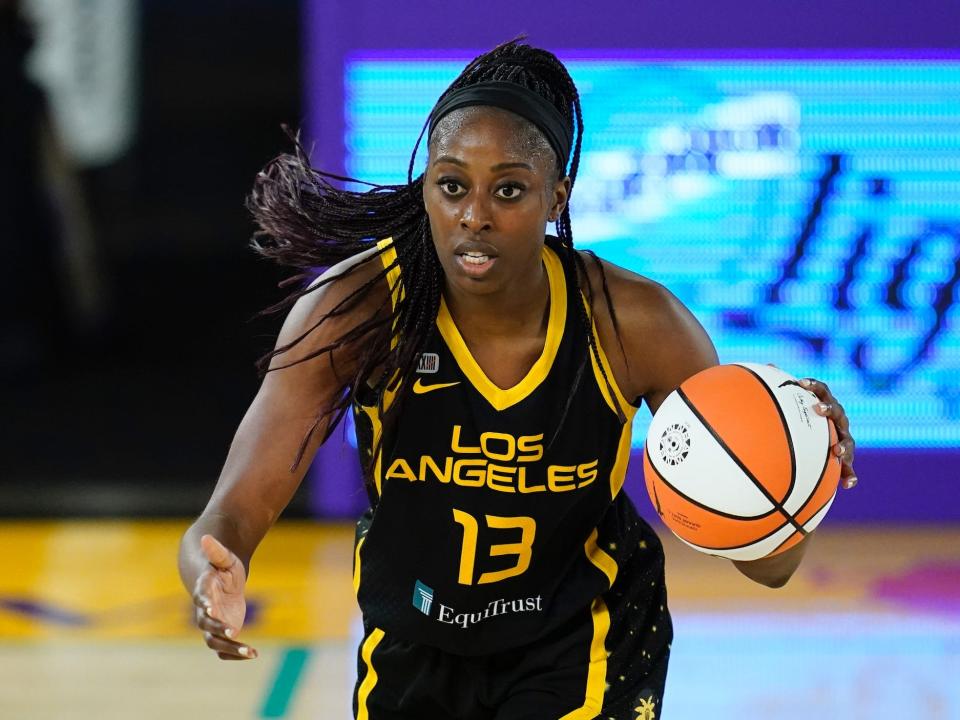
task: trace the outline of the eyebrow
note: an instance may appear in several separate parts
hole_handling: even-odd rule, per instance
[[[514,168],[520,168],[532,171],[534,170],[533,166],[528,163],[522,162],[506,162],[497,164],[489,168],[493,171],[497,171]],[[435,165],[442,162],[446,162],[467,168],[467,164],[458,158],[448,155],[444,155],[437,158],[433,163]]]

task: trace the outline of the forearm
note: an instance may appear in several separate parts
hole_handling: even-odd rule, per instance
[[[182,582],[190,592],[197,577],[207,566],[207,561],[200,549],[200,537],[209,533],[236,555],[248,571],[251,556],[296,491],[315,451],[324,427],[313,433],[302,460],[294,469],[290,467],[297,454],[302,439],[316,420],[305,408],[290,409],[290,395],[295,392],[275,376],[266,380],[243,418],[232,442],[215,489],[204,511],[185,533],[180,545],[179,566]],[[294,370],[284,370],[289,376]]]
[[[732,561],[736,568],[743,574],[752,580],[771,588],[778,588],[784,586],[797,569],[808,547],[813,533],[811,532],[798,544],[786,551],[774,556],[752,561]]]

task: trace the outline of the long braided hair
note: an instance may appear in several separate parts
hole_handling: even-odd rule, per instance
[[[332,342],[295,361],[302,362],[349,345],[364,349],[352,377],[330,407],[318,408],[317,419],[304,438],[293,466],[299,463],[312,434],[325,422],[328,434],[353,402],[372,394],[385,429],[394,422],[410,385],[405,381],[415,370],[419,353],[433,334],[445,277],[434,247],[422,194],[424,176],[412,177],[419,138],[411,156],[407,184],[370,186],[364,192],[339,189],[332,181],[361,182],[313,169],[306,153],[295,136],[295,152],[274,158],[258,175],[246,204],[259,228],[251,243],[256,253],[300,271],[282,284],[297,287],[286,298],[264,312],[286,309],[302,296],[357,270],[363,264],[374,261],[380,270],[299,337],[265,355],[257,362],[262,373],[289,366],[281,357],[328,319],[353,310],[396,267],[402,268],[403,294],[394,307],[380,307]],[[578,92],[564,65],[550,52],[523,44],[520,37],[502,44],[472,60],[443,94],[484,81],[508,81],[522,85],[550,101],[577,132],[568,170],[572,190],[579,164],[583,124]],[[559,253],[568,286],[578,297],[584,284],[587,305],[576,303],[587,347],[575,377],[575,388],[593,356],[609,388],[589,314],[594,301],[583,258],[574,250],[568,202],[556,222]],[[392,236],[397,259],[385,268],[379,258],[386,248],[381,248],[339,275],[325,277],[311,284],[317,267],[327,267],[377,246],[375,240]],[[617,323],[602,266],[592,253],[588,253],[597,266],[615,330]],[[573,391],[560,401],[560,428],[568,410]],[[371,463],[377,454],[375,449],[366,459]],[[617,402],[621,422],[627,421]],[[564,177],[564,167],[558,167],[559,177]]]

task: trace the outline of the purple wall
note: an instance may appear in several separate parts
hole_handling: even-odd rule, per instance
[[[523,32],[530,42],[564,55],[564,49],[591,50],[629,49],[662,56],[691,56],[743,54],[752,56],[895,57],[955,55],[960,47],[960,3],[922,0],[907,5],[873,0],[806,0],[800,4],[757,0],[722,2],[711,0],[608,0],[574,3],[491,0],[455,5],[429,0],[412,3],[385,3],[380,0],[308,0],[304,5],[306,107],[315,109],[308,119],[306,138],[315,143],[314,164],[332,172],[343,173],[343,60],[354,51],[459,50],[470,56]],[[832,521],[960,521],[960,453],[913,450],[860,450],[855,465],[861,481],[856,491],[841,492],[831,511]],[[342,445],[338,431],[321,451],[311,473],[313,505],[320,515],[356,515],[365,505],[354,450]],[[645,517],[653,514],[642,483],[642,463],[633,458],[626,486]]]
[[[304,5],[306,107],[326,109],[309,118],[309,135],[317,141],[316,162],[333,171],[342,168],[342,59],[353,50],[404,49],[464,49],[477,53],[524,32],[530,41],[562,55],[562,49],[621,48],[656,50],[749,49],[919,49],[960,47],[960,3],[937,0],[921,0],[908,4],[870,0],[807,0],[791,3],[760,0],[582,0],[576,3],[539,0],[487,0],[453,5],[435,0],[420,0],[415,3],[393,3],[374,0],[307,0]]]

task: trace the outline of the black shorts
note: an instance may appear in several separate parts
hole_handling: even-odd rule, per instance
[[[393,637],[379,629],[367,626],[358,654],[358,679],[353,698],[355,719],[364,720],[586,720],[598,717],[614,720],[659,720],[673,628],[666,605],[662,565],[628,563],[620,572],[612,588],[552,632],[531,644],[484,656],[463,656]]]

